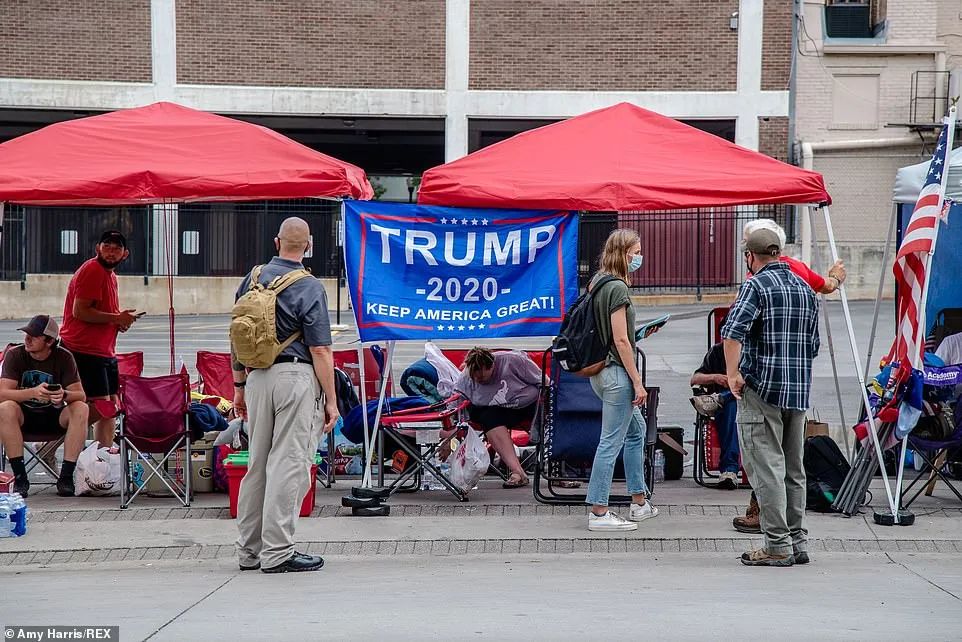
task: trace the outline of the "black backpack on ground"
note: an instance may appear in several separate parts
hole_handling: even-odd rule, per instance
[[[808,438],[804,445],[803,461],[807,480],[807,508],[819,512],[833,512],[832,506],[850,469],[849,464],[833,439],[825,435]]]
[[[594,295],[606,284],[617,279],[612,276],[602,276],[591,289],[580,296],[567,311],[562,321],[559,333],[552,343],[552,358],[566,371],[585,376],[592,376],[603,368],[610,347],[603,343],[597,327],[593,302]]]

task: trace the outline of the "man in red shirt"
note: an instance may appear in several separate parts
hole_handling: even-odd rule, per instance
[[[95,248],[96,256],[83,263],[73,276],[68,286],[63,315],[61,338],[64,346],[73,353],[84,390],[89,400],[115,398],[118,387],[118,370],[115,350],[117,333],[127,331],[140,316],[134,309],[120,309],[117,278],[114,271],[129,255],[126,239],[117,229],[104,232]],[[103,445],[112,444],[115,432],[114,418],[103,418],[91,408],[91,418],[95,420],[95,438]]]

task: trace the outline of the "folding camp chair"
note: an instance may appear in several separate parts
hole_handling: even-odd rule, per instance
[[[233,400],[233,378],[231,362],[231,356],[229,352],[220,352],[198,351],[196,355],[196,367],[200,380],[200,392],[206,395],[218,396],[229,400]]]
[[[403,471],[395,481],[387,487],[390,493],[417,490],[423,471],[428,471],[461,502],[468,501],[467,493],[455,486],[450,480],[433,462],[440,445],[439,432],[444,431],[454,431],[464,424],[469,403],[461,394],[455,394],[445,400],[433,405],[382,414],[377,433],[382,441],[385,435],[393,438],[408,457],[413,458],[414,464]],[[415,445],[411,445],[406,437],[413,432]]]
[[[144,365],[144,354],[141,350],[127,353],[120,353],[116,355],[119,376],[142,376]]]
[[[585,493],[558,492],[565,482],[587,482],[590,478],[585,472],[591,465],[600,440],[602,403],[592,390],[589,379],[563,370],[557,363],[551,363],[543,371],[543,391],[542,409],[536,427],[540,433],[533,484],[534,497],[540,502],[548,504],[585,504]],[[650,493],[654,493],[654,470],[652,465],[657,434],[657,412],[659,388],[646,386],[648,397],[643,411],[647,425],[644,470],[644,476]],[[627,504],[632,501],[629,495],[611,495],[609,501],[613,504]],[[643,382],[646,378],[644,353],[639,349]],[[548,371],[553,382],[547,386]],[[620,453],[616,461],[623,461]]]
[[[920,457],[924,463],[922,468],[914,479],[905,488],[902,494],[903,508],[909,507],[920,494],[924,491],[931,496],[936,479],[941,479],[957,498],[962,502],[962,494],[943,471],[946,461],[952,456],[962,452],[962,424],[960,424],[948,439],[936,441],[921,438],[909,434],[909,444],[916,456]],[[920,485],[917,491],[906,500],[912,488],[921,481],[923,477],[927,477],[926,481]]]
[[[59,470],[49,464],[45,457],[49,453],[54,452],[61,446],[64,440],[64,436],[57,437],[52,439],[49,434],[38,434],[23,432],[24,462],[28,474],[39,465],[53,479],[47,484],[40,482],[34,482],[34,485],[54,485],[59,475]],[[5,470],[7,461],[5,449],[0,442],[0,470]],[[10,343],[5,346],[0,354],[0,364],[8,349],[22,344]],[[34,448],[33,443],[42,443],[41,448]]]
[[[186,372],[158,377],[143,377],[133,376],[121,377],[119,393],[121,410],[120,419],[120,442],[123,479],[121,485],[121,509],[127,508],[146,486],[148,481],[156,476],[183,506],[188,507],[192,498],[190,486],[191,477],[190,432],[188,421],[190,382]],[[133,463],[141,464],[144,474],[139,487],[135,488]],[[174,456],[180,449],[184,449],[183,460],[175,461]],[[178,466],[183,475],[179,480],[177,473]]]

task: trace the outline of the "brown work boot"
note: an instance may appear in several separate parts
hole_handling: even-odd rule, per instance
[[[794,565],[795,561],[794,555],[776,554],[770,553],[763,549],[750,551],[742,554],[741,558],[741,563],[748,566],[767,566],[786,567]]]
[[[759,507],[756,498],[753,493],[748,509],[747,507],[745,516],[733,518],[733,527],[740,532],[750,534],[761,534],[759,514]]]

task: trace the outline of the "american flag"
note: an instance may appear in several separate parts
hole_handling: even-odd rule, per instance
[[[933,248],[941,215],[943,175],[947,170],[946,161],[951,143],[951,130],[955,120],[954,116],[942,128],[926,179],[907,227],[893,269],[897,287],[897,311],[898,331],[889,358],[899,362],[903,371],[910,366],[921,367],[925,339],[919,341],[919,324],[924,315],[922,298],[926,276],[926,258]]]

